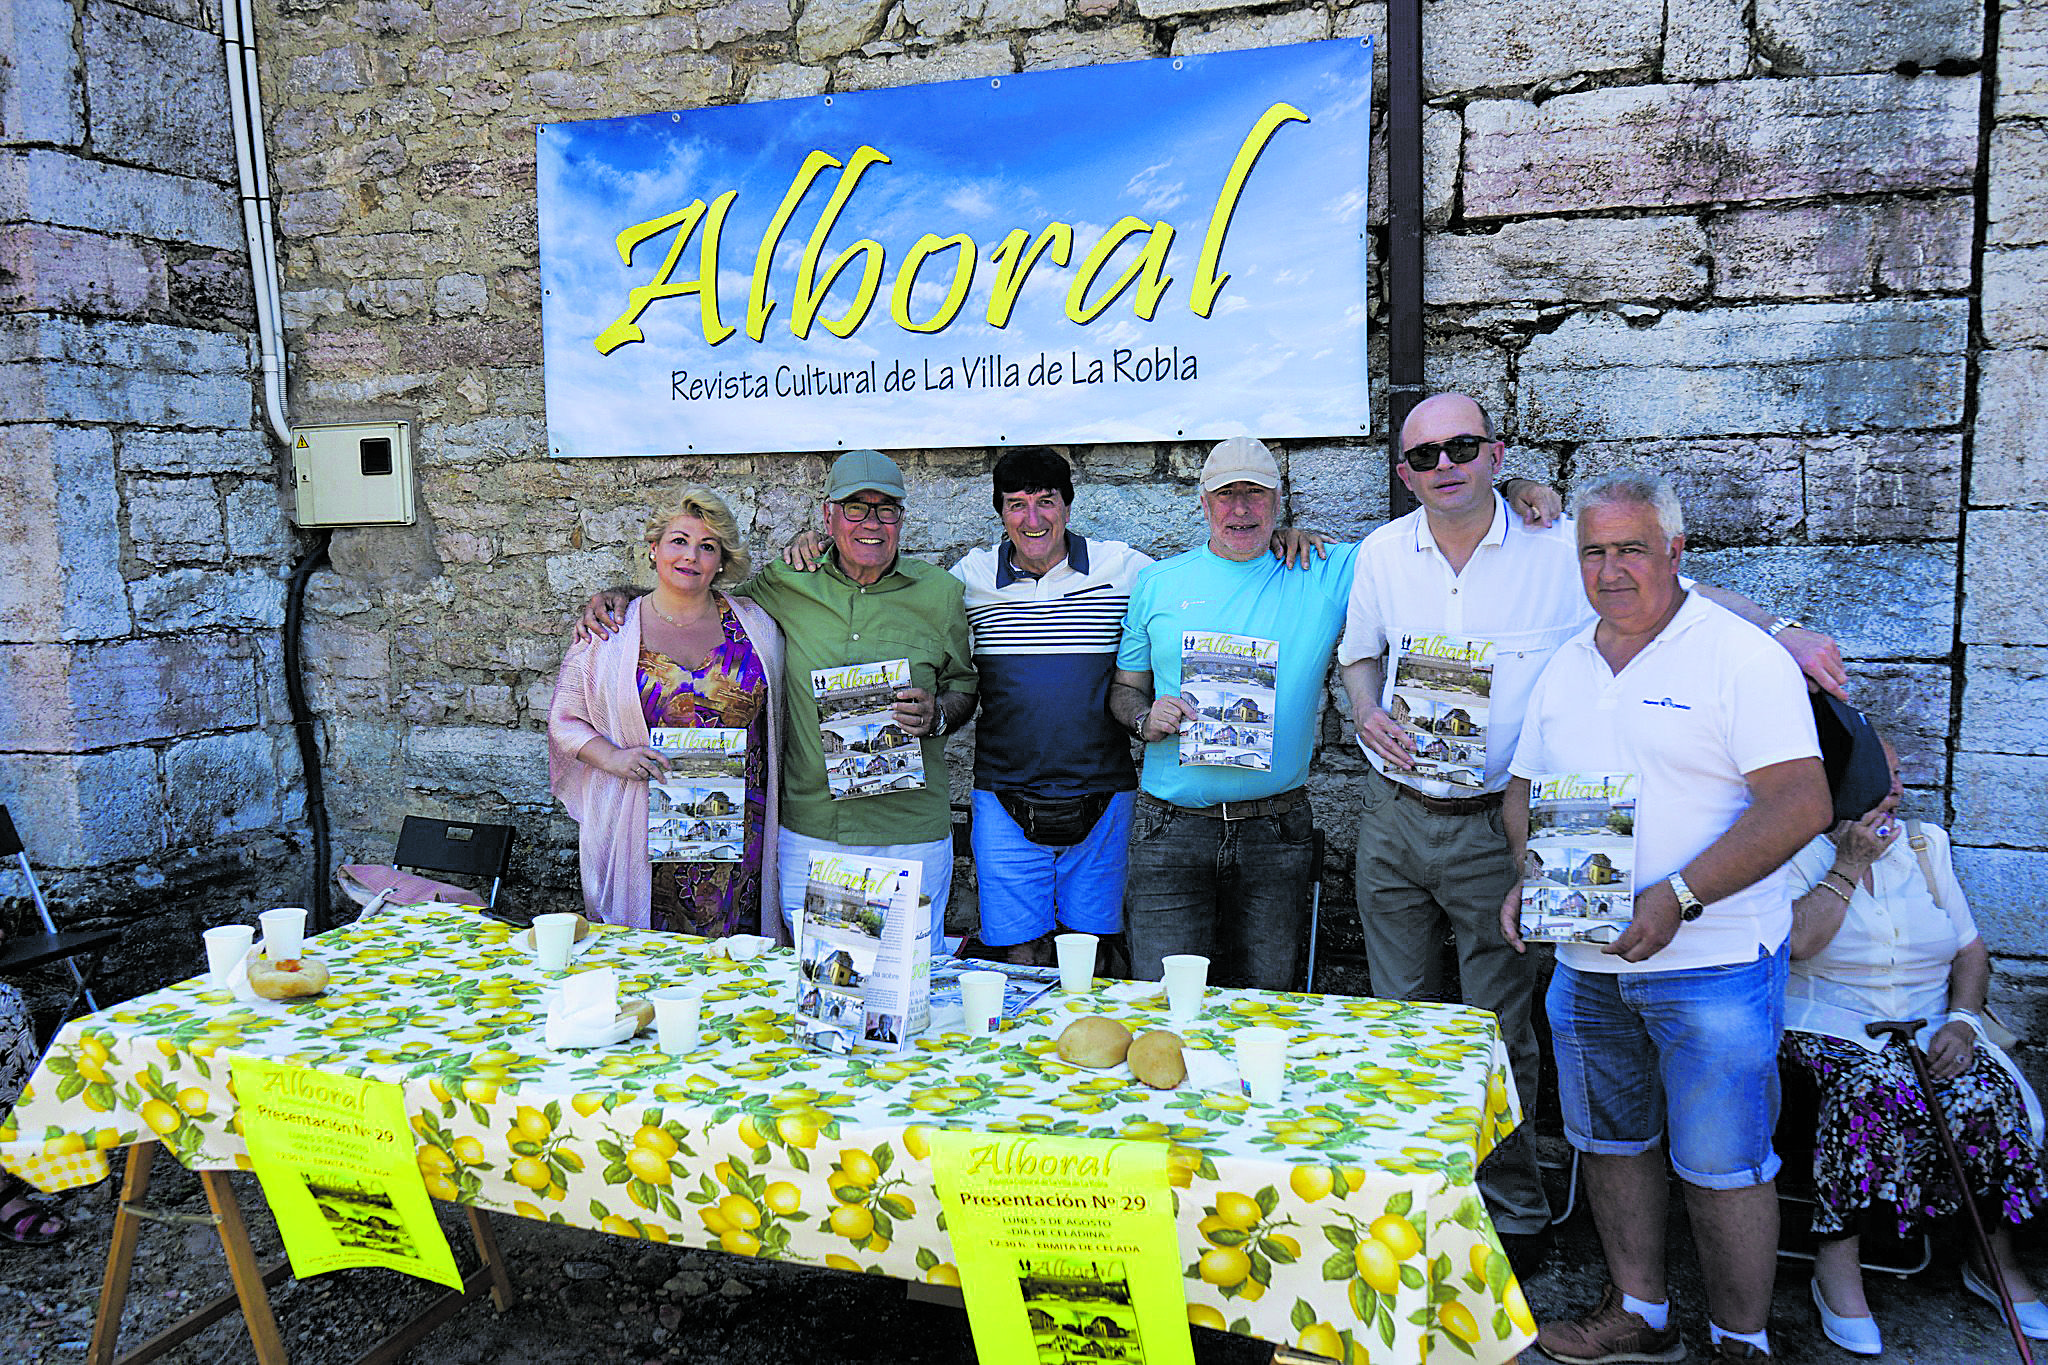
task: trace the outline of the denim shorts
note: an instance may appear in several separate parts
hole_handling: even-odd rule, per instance
[[[1777,1049],[1782,1030],[1788,951],[1784,945],[1745,964],[1658,972],[1596,973],[1558,965],[1547,998],[1565,1129],[1572,1146],[1591,1154],[1629,1156],[1654,1150],[1668,1129],[1671,1163],[1685,1182],[1707,1189],[1740,1189],[1771,1181],[1781,1164],[1771,1145],[1780,1101]]]
[[[1027,942],[1060,928],[1103,935],[1120,932],[1134,792],[1117,792],[1086,838],[1076,845],[1056,847],[1033,843],[990,790],[974,789],[972,839],[979,894],[982,943],[995,947]]]

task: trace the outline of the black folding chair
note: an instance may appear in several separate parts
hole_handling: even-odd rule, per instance
[[[500,884],[508,869],[515,832],[512,825],[463,822],[408,815],[403,821],[393,862],[393,866],[490,880],[487,908],[493,909]]]
[[[57,932],[44,896],[7,808],[0,804],[0,858],[12,857],[29,889],[30,896],[46,933],[17,936],[0,945],[0,975],[8,975],[63,961],[73,980],[74,990],[57,1017],[59,1024],[70,1016],[81,998],[91,1012],[100,1009],[90,989],[104,951],[122,937],[119,930]]]

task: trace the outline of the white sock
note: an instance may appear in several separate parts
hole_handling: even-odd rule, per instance
[[[1729,1331],[1710,1321],[1710,1345],[1717,1345],[1724,1339],[1731,1339],[1749,1344],[1768,1355],[1770,1351],[1767,1329],[1748,1334]]]
[[[1668,1326],[1669,1310],[1668,1300],[1654,1303],[1643,1301],[1623,1292],[1622,1305],[1624,1309],[1641,1317],[1652,1330],[1663,1331]]]

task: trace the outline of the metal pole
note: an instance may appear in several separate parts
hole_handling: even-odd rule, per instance
[[[1414,503],[1392,468],[1400,451],[1400,429],[1410,410],[1424,397],[1422,141],[1421,0],[1389,0],[1387,59],[1389,91],[1386,131],[1389,209],[1388,255],[1383,267],[1388,304],[1388,456],[1386,472],[1390,518],[1410,510]]]

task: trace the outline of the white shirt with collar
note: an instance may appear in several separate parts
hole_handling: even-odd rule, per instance
[[[1641,780],[1635,827],[1635,887],[1638,893],[1682,868],[1724,834],[1751,803],[1745,774],[1794,759],[1819,757],[1818,742],[1802,675],[1789,654],[1763,632],[1693,590],[1660,634],[1615,674],[1595,646],[1596,619],[1558,650],[1531,693],[1511,773],[1529,779],[1563,772],[1632,772]],[[1644,962],[1630,963],[1590,945],[1560,944],[1557,960],[1582,971],[1622,973],[1744,964],[1786,942],[1791,925],[1791,884],[1783,866],[1733,895],[1708,904],[1699,920],[1681,924],[1670,944]]]
[[[1594,618],[1579,575],[1574,523],[1561,517],[1551,528],[1528,527],[1496,492],[1493,522],[1461,572],[1453,570],[1433,537],[1422,507],[1378,529],[1363,541],[1355,567],[1345,630],[1337,655],[1340,665],[1378,657],[1383,671],[1382,707],[1391,703],[1394,679],[1390,651],[1406,634],[1443,634],[1490,639],[1494,647],[1484,791],[1500,791],[1506,787],[1530,692],[1555,651]],[[1391,779],[1437,797],[1470,796],[1474,789],[1389,768],[1377,755],[1368,754],[1373,764]]]

